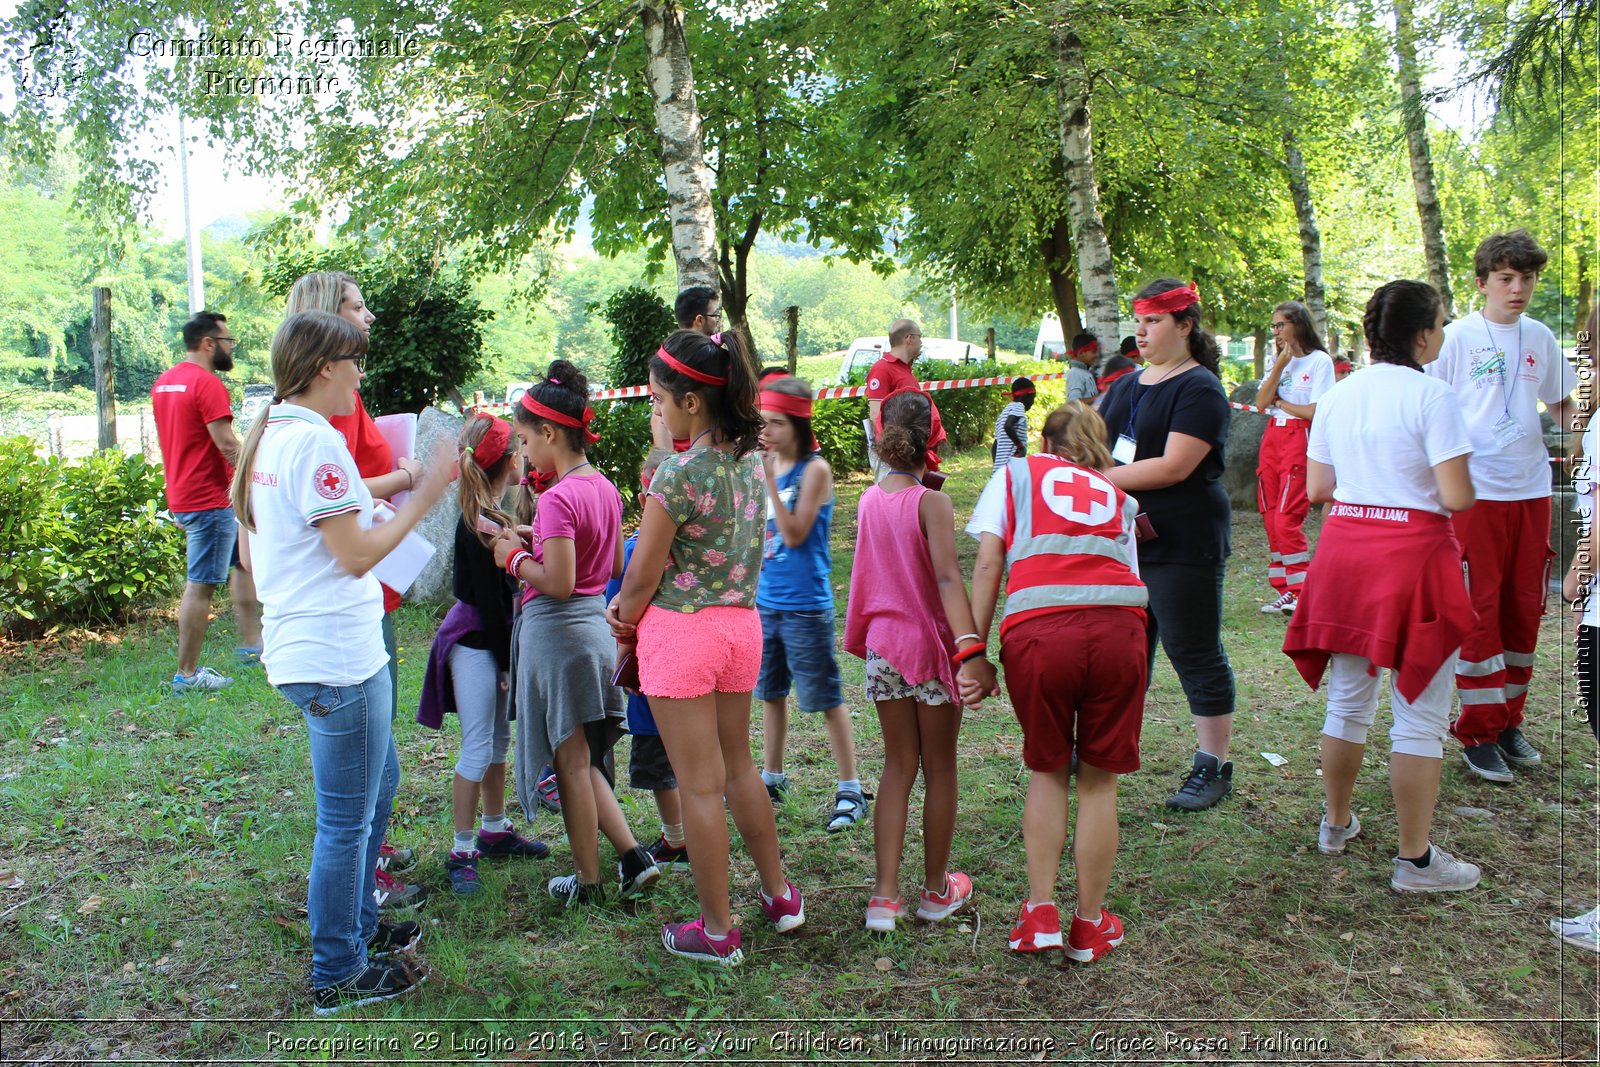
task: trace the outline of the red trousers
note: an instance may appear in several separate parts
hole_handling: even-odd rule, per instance
[[[1303,527],[1309,508],[1306,486],[1307,445],[1309,421],[1290,417],[1283,426],[1274,418],[1269,421],[1262,440],[1258,464],[1258,505],[1264,522],[1271,555],[1268,574],[1271,585],[1278,593],[1302,591],[1310,558]]]
[[[1456,686],[1462,707],[1451,732],[1466,746],[1495,741],[1504,729],[1520,725],[1531,675],[1539,623],[1545,609],[1550,562],[1554,555],[1549,545],[1550,497],[1516,501],[1479,500],[1474,506],[1453,516],[1454,529],[1462,548],[1469,594],[1479,618],[1463,643],[1457,667]]]

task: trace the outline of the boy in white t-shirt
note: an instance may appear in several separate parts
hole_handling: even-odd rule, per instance
[[[1549,328],[1523,314],[1549,256],[1524,228],[1484,239],[1475,253],[1476,286],[1485,299],[1484,309],[1448,325],[1440,357],[1425,370],[1451,385],[1461,403],[1473,448],[1470,470],[1477,493],[1477,506],[1454,516],[1455,533],[1461,542],[1477,623],[1463,644],[1455,682],[1462,709],[1451,730],[1465,748],[1464,757],[1471,772],[1491,782],[1512,782],[1512,767],[1529,768],[1543,759],[1520,730],[1546,591],[1546,571],[1552,555],[1549,547],[1551,472],[1536,406],[1542,401],[1562,430],[1570,429],[1575,408],[1569,396],[1578,379]]]

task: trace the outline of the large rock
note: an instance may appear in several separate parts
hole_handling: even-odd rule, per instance
[[[1222,481],[1233,508],[1239,510],[1258,511],[1256,475],[1261,443],[1268,417],[1256,413],[1234,410],[1225,446],[1225,468]],[[1233,389],[1229,398],[1231,402],[1252,404],[1259,389],[1259,381],[1244,382]]]
[[[442,602],[452,598],[453,559],[455,529],[460,514],[454,491],[446,493],[416,527],[416,532],[435,546],[436,552],[405,596],[408,600],[424,602]],[[433,407],[428,407],[419,415],[417,431],[417,455],[425,464],[440,441],[455,443],[464,420]]]

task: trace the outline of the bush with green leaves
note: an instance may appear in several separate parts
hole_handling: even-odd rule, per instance
[[[614,387],[648,384],[649,361],[659,346],[677,327],[673,313],[656,292],[639,286],[631,286],[612,294],[603,304],[602,315],[609,325],[613,346],[613,353],[609,368],[609,384]]]
[[[0,621],[9,627],[40,629],[69,623],[115,621],[152,595],[171,592],[184,567],[183,536],[176,526],[160,517],[165,486],[161,471],[139,455],[127,456],[107,449],[79,463],[35,455],[32,442],[24,438],[0,439]]]

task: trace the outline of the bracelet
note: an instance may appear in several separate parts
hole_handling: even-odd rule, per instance
[[[982,637],[976,633],[969,633],[956,636],[954,640],[958,643],[965,640],[970,639],[977,641],[982,642]]]
[[[414,489],[414,474],[408,469],[404,469],[408,476],[408,491]]]
[[[953,664],[958,666],[969,660],[977,658],[986,658],[987,652],[986,646],[982,644],[976,644],[957,651],[951,658]]]
[[[511,577],[520,580],[520,568],[523,563],[533,559],[533,554],[525,549],[518,549],[510,558],[507,563],[506,570]]]

